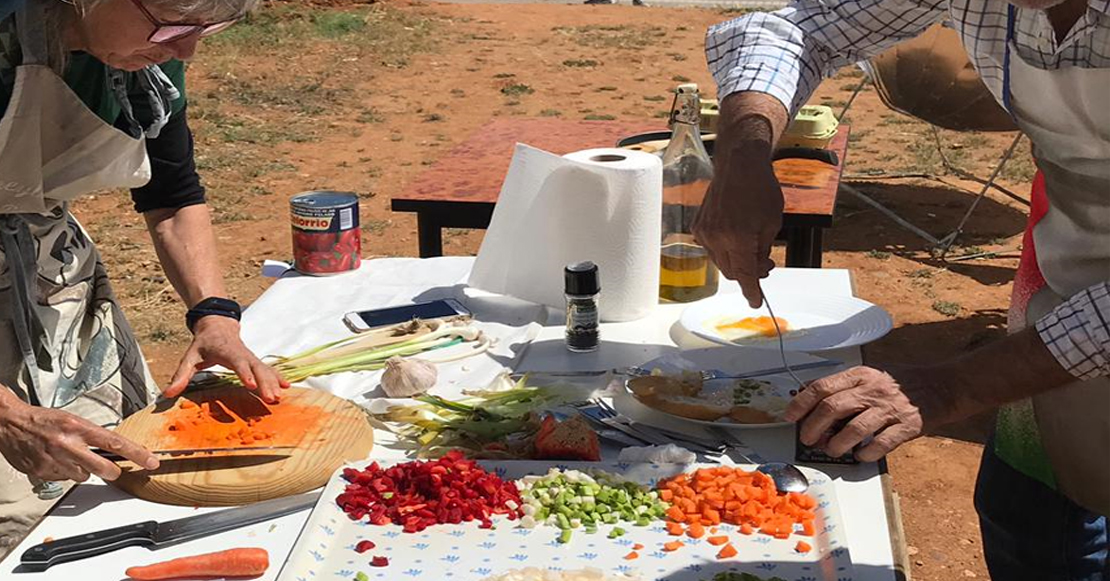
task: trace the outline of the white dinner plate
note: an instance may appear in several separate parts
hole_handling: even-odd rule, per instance
[[[649,370],[657,370],[669,374],[676,374],[682,371],[703,371],[716,370],[731,374],[738,374],[781,367],[783,362],[777,353],[772,354],[766,351],[744,351],[719,347],[714,347],[669,354],[649,361],[639,366]],[[613,401],[618,410],[651,425],[657,417],[663,417],[684,422],[733,429],[763,429],[778,428],[793,425],[786,421],[758,424],[744,424],[725,419],[714,421],[699,420],[671,414],[645,405],[638,400],[625,385],[626,393]],[[786,373],[751,378],[769,384],[765,397],[753,399],[751,406],[776,415],[781,414],[797,387],[793,379]],[[806,382],[833,374],[847,367],[843,365],[802,370],[795,372],[799,379]],[[731,390],[735,383],[735,379],[704,381],[703,391]],[[797,365],[820,361],[821,358],[801,353],[787,353],[787,363]]]
[[[783,344],[787,351],[821,351],[862,345],[885,336],[893,327],[893,321],[885,310],[867,301],[852,297],[816,294],[776,293],[769,298],[776,316],[787,321],[791,330],[784,332]],[[714,328],[719,322],[769,315],[766,306],[753,310],[741,294],[715,295],[691,305],[684,310],[680,319],[681,326],[695,335],[718,344],[763,349],[779,349],[779,343],[776,337],[750,337],[730,339]]]

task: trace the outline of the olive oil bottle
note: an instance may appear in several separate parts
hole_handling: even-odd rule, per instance
[[[713,172],[712,163],[702,141],[699,127],[700,101],[696,85],[679,85],[671,115],[672,137],[663,155],[663,192],[660,291],[661,300],[677,302],[691,302],[714,295],[717,291],[719,275],[705,248],[696,243],[692,229],[710,183]]]

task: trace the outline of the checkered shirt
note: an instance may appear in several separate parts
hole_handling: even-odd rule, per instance
[[[1036,323],[1036,329],[1053,355],[1062,366],[1079,379],[1090,379],[1110,374],[1110,282],[1100,282],[1078,293]]]
[[[769,94],[784,104],[793,115],[809,98],[822,79],[840,68],[865,60],[943,20],[958,31],[975,67],[991,92],[1001,103],[1008,6],[1006,0],[797,0],[785,9],[769,13],[753,13],[710,27],[705,41],[708,64],[717,84],[720,100],[735,92],[752,91]],[[1013,58],[1020,58],[1037,68],[1052,70],[1073,66],[1088,68],[1110,68],[1110,0],[1089,0],[1088,9],[1064,39],[1058,42],[1044,11],[1016,8]],[[1077,378],[1086,379],[1110,374],[1110,295],[1104,281],[1076,295],[1035,325],[1056,359]]]
[[[775,12],[750,14],[710,27],[705,41],[708,64],[718,85],[718,98],[743,90],[771,94],[793,113],[806,102],[822,79],[841,67],[864,61],[899,42],[913,37],[944,18],[959,32],[973,62],[989,89],[1001,103],[1008,3],[1004,0],[797,0],[788,7]],[[1013,55],[1038,68],[1052,70],[1072,66],[1088,68],[1110,68],[1110,0],[1089,0],[1088,9],[1062,42],[1058,42],[1044,11],[1017,8]]]

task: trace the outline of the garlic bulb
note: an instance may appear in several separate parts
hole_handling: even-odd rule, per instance
[[[437,380],[437,370],[435,365],[429,362],[417,359],[408,359],[398,356],[393,356],[385,362],[385,370],[382,376],[381,383],[384,392],[390,397],[410,397],[424,393],[433,387]]]

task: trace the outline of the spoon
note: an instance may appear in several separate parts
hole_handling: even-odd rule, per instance
[[[770,477],[774,483],[778,491],[801,493],[806,491],[810,485],[809,481],[799,468],[792,464],[781,462],[766,462],[757,465],[756,470]],[[731,457],[736,457],[748,464],[758,464],[740,451],[738,447],[746,447],[743,443],[735,438],[725,429],[714,427],[706,428],[720,437],[728,446],[727,454]]]

